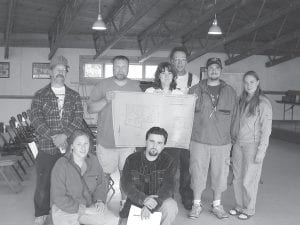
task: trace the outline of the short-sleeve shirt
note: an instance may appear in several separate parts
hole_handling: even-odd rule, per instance
[[[114,148],[115,144],[113,128],[112,113],[112,105],[110,101],[98,114],[97,129],[97,143],[102,145],[103,147],[110,148]],[[90,101],[94,102],[99,101],[104,98],[105,98],[106,92],[111,91],[120,91],[137,92],[141,92],[138,81],[130,80],[132,79],[127,79],[127,83],[123,86],[120,86],[115,82],[113,77],[101,80],[93,89],[90,95]]]
[[[188,92],[189,87],[187,87],[188,81],[188,76],[189,78],[188,71],[186,74],[182,76],[178,76],[176,80],[177,85],[176,88],[180,90],[185,94],[189,93]],[[199,81],[199,77],[193,74],[192,79],[192,81],[191,86],[192,86],[198,83]]]

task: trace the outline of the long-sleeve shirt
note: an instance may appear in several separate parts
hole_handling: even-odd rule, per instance
[[[84,174],[81,176],[81,170],[78,165],[76,165],[74,161],[71,153],[69,151],[65,156],[60,158],[56,163],[52,171],[51,178],[51,203],[56,205],[60,209],[68,213],[78,213],[79,205],[82,204],[88,207],[94,203],[99,200],[105,202],[106,200],[108,189],[108,183],[107,179],[104,174],[103,170],[98,161],[97,157],[92,154],[88,154],[85,160],[87,167]]]
[[[173,196],[174,191],[175,181],[174,179],[176,171],[176,164],[173,158],[169,155],[163,151],[160,154],[156,160],[152,161],[148,161],[145,155],[145,151],[143,150],[132,154],[127,158],[124,166],[123,171],[121,178],[121,186],[123,190],[127,196],[127,200],[135,205],[142,207],[143,203],[147,196],[152,195],[158,195],[158,199],[157,197],[156,200],[158,204],[156,208],[160,207],[163,201]],[[124,204],[126,205],[130,208],[130,204]]]
[[[47,153],[47,154],[54,155],[60,152],[58,148],[54,144],[51,137],[56,134],[64,133],[69,137],[75,129],[83,129],[83,109],[81,100],[79,94],[75,91],[65,86],[65,96],[62,114],[62,117],[60,117],[60,112],[58,107],[57,98],[51,88],[51,83],[43,88],[36,92],[32,101],[30,115],[30,119],[32,124],[35,129],[38,139],[39,149]]]
[[[259,104],[257,108],[256,107],[255,115],[248,116],[248,105],[246,108],[241,114],[240,121],[240,127],[237,141],[244,143],[258,143],[258,150],[263,153],[265,153],[269,144],[269,138],[271,133],[272,127],[272,107],[270,101],[265,97],[261,95]]]
[[[237,137],[239,124],[238,99],[235,91],[232,87],[221,80],[219,98],[217,102],[216,106],[214,106],[213,102],[208,90],[207,79],[201,81],[196,85],[189,90],[189,94],[196,94],[198,97],[196,103],[193,127],[192,132],[191,140],[201,143],[211,145],[217,145],[217,146],[229,144],[235,142]]]

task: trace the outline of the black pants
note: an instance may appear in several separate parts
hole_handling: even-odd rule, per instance
[[[177,148],[165,148],[164,151],[165,151],[174,158],[179,166],[180,170],[180,176],[179,193],[180,193],[183,204],[192,204],[193,198],[193,192],[190,186],[191,184],[191,176],[189,170],[190,158],[190,154],[189,150],[185,149]]]
[[[34,196],[35,217],[43,216],[44,215],[48,215],[50,210],[50,188],[51,172],[56,162],[61,156],[61,154],[59,153],[53,156],[46,153],[40,150],[36,159],[36,171],[37,177],[36,188]]]

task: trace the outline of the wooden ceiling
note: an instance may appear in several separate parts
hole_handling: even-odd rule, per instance
[[[157,50],[169,50],[174,46],[184,44],[191,52],[189,62],[209,52],[225,52],[229,58],[224,62],[228,65],[239,61],[252,55],[262,54],[267,55],[269,60],[265,66],[272,66],[299,56],[300,18],[299,10],[300,6],[300,0],[151,0],[101,0],[101,14],[105,21],[108,29],[104,31],[95,32],[91,28],[97,17],[98,11],[98,0],[0,0],[0,46],[5,46],[5,58],[9,58],[9,47],[50,47],[49,59],[53,56],[58,48],[95,48],[95,57],[103,55],[111,49],[132,49],[141,51],[140,61],[144,61],[151,57]],[[206,34],[215,15],[223,32],[223,36],[213,36]]]

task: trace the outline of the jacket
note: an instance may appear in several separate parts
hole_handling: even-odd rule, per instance
[[[75,91],[66,86],[65,87],[65,96],[63,109],[62,118],[60,118],[58,106],[57,102],[57,98],[51,88],[51,83],[43,88],[36,92],[32,101],[30,114],[29,116],[32,124],[35,129],[38,139],[39,149],[47,153],[47,154],[54,155],[61,152],[54,144],[51,137],[56,134],[63,133],[69,137],[75,129],[83,129],[83,109],[81,99],[79,94]]]
[[[126,160],[123,170],[121,178],[121,186],[123,190],[127,196],[127,200],[123,209],[123,213],[119,213],[121,217],[127,217],[128,215],[131,204],[141,207],[143,206],[143,203],[147,196],[152,195],[158,195],[158,199],[157,197],[156,200],[158,204],[155,210],[161,206],[163,201],[173,196],[174,191],[175,181],[174,179],[176,171],[176,164],[173,158],[169,155],[163,151],[160,154],[156,160],[150,163],[146,158],[145,154],[145,150],[141,150],[143,151],[136,152],[130,155]]]
[[[83,176],[80,175],[81,173],[80,169],[74,161],[71,152],[69,152],[65,154],[65,156],[60,158],[56,163],[52,171],[51,178],[51,205],[54,204],[60,209],[68,213],[78,213],[79,205],[82,204],[88,207],[90,206],[98,200],[106,201],[107,194],[108,190],[108,182],[96,156],[89,153],[86,158],[86,162],[87,168]],[[83,183],[86,182],[87,186]]]
[[[201,143],[211,145],[217,145],[217,146],[229,144],[235,142],[237,136],[239,123],[238,118],[239,115],[238,110],[238,101],[237,96],[235,90],[230,86],[220,79],[220,90],[219,99],[215,109],[214,109],[210,95],[208,91],[207,79],[201,81],[190,89],[189,94],[196,94],[198,97],[196,103],[193,127],[192,132],[191,140]]]
[[[255,115],[248,116],[248,107],[241,113],[240,120],[240,127],[237,140],[238,142],[249,143],[258,143],[258,151],[265,153],[267,148],[269,144],[269,138],[271,133],[272,127],[272,107],[270,101],[265,97],[261,95],[259,104],[256,110]]]

